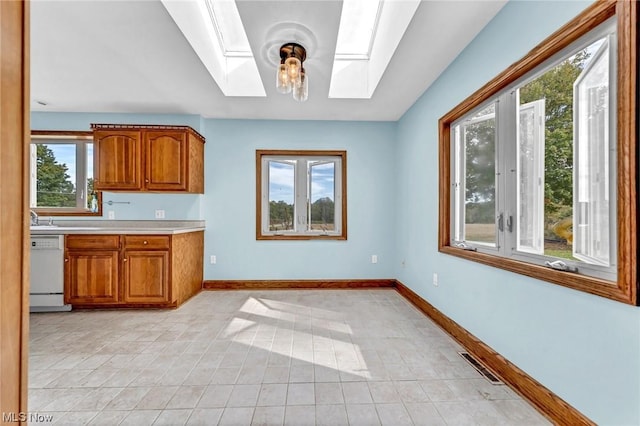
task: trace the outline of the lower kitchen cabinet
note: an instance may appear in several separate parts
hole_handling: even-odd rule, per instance
[[[169,251],[146,251],[126,250],[123,261],[123,301],[127,303],[142,303],[165,302],[169,301]]]
[[[85,251],[69,250],[65,257],[65,303],[76,304],[93,304],[114,303],[118,302],[119,252],[114,250],[107,251],[98,249]]]
[[[142,307],[175,307],[200,291],[203,277],[203,231],[169,235],[67,235],[65,239],[65,303],[72,304],[75,308]]]

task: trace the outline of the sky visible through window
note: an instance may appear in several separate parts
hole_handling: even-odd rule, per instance
[[[58,164],[63,164],[67,166],[67,173],[71,179],[73,176],[74,178],[70,180],[75,180],[76,166],[76,149],[75,145],[63,144],[45,144],[52,152]]]
[[[293,204],[294,198],[294,167],[293,163],[269,161],[269,201],[283,201],[289,204]],[[322,198],[330,198],[333,202],[334,198],[334,186],[335,164],[332,162],[324,164],[319,164],[313,167],[312,179],[311,198],[312,203]]]
[[[53,153],[58,164],[65,164],[68,170],[67,172],[72,182],[75,182],[76,170],[76,149],[75,145],[67,144],[56,144],[49,143],[45,144]],[[87,143],[87,158],[88,160],[86,165],[87,169],[87,178],[93,177],[93,143]]]

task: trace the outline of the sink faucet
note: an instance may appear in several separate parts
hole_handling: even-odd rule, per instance
[[[38,225],[39,223],[39,219],[37,214],[34,210],[30,210],[31,221],[31,225]]]

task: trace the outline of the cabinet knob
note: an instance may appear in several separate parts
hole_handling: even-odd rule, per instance
[[[149,179],[145,179],[145,183],[148,183],[149,181]]]
[[[68,262],[69,260],[70,259],[66,258],[65,257],[64,262]]]
[[[145,245],[149,244],[148,243],[148,241],[144,240],[143,243]]]
[[[126,258],[124,258],[123,261],[126,262],[129,260]]]

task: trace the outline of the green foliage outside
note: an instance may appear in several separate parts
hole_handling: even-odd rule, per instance
[[[467,224],[494,223],[495,217],[495,118],[490,118],[464,127],[465,137],[466,162],[465,193],[465,220]],[[493,112],[493,106],[491,110],[480,112],[479,117]]]
[[[467,224],[493,224],[495,221],[495,202],[493,200],[485,202],[468,202],[465,207],[465,219]]]
[[[329,197],[325,197],[317,200],[311,205],[311,224],[334,225],[335,204]]]
[[[270,221],[270,230],[274,231],[283,230],[291,230],[295,227],[293,226],[294,216],[294,208],[293,204],[289,204],[281,200],[279,201],[270,201],[269,205]],[[334,203],[330,198],[325,197],[317,200],[311,205],[311,224],[314,225],[326,226],[327,229],[333,229],[334,223],[335,208]]]
[[[545,98],[545,237],[557,239],[551,230],[552,225],[565,218],[572,216],[573,198],[573,85],[584,67],[589,55],[586,51],[581,51],[576,55],[560,64],[526,85],[520,89],[520,103],[522,104]]]
[[[294,215],[293,208],[293,204],[289,204],[281,200],[279,201],[270,201],[269,205],[270,221],[270,230],[288,230],[293,229],[293,219]]]
[[[68,173],[68,169],[67,165],[58,163],[52,150],[44,144],[37,144],[37,206],[42,207],[76,207],[76,197],[75,188]]]
[[[94,196],[98,196],[94,193],[94,188],[93,186],[94,182],[94,178],[88,178],[87,181],[87,194],[89,194],[86,201],[87,201],[87,206],[85,206],[89,209],[93,208],[92,207],[91,202],[92,204],[92,199]]]
[[[558,221],[572,216],[573,204],[573,85],[581,72],[589,56],[588,52],[582,51],[573,57],[563,62],[519,89],[520,105],[542,99],[545,100],[545,196],[544,202],[545,238],[560,239],[551,229]],[[465,202],[466,223],[493,223],[495,219],[495,123],[494,118],[465,126],[466,173]]]

